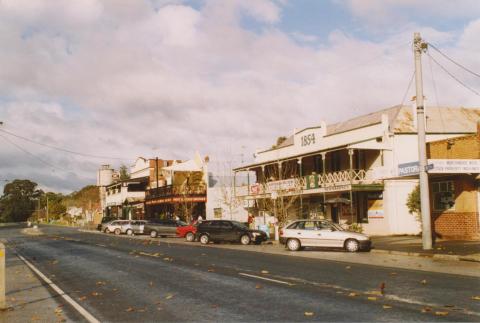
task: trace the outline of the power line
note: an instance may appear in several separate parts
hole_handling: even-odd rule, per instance
[[[474,89],[470,87],[461,81],[450,72],[442,65],[431,56],[429,52],[427,52],[427,54],[442,70],[464,87],[472,92],[478,96],[480,96],[480,93],[478,92]]]
[[[402,107],[405,101],[411,86],[415,75],[415,72],[413,72],[408,85],[402,100],[401,105]]]
[[[433,48],[435,50],[445,58],[459,67],[471,74],[475,76],[480,78],[480,74],[474,72],[466,67],[455,61],[449,57],[432,44],[428,42],[428,46]]]
[[[126,160],[130,161],[134,159],[114,157],[105,156],[89,154],[79,152],[66,149],[42,143],[22,136],[13,133],[2,129],[0,129],[0,131],[20,139],[42,146],[68,153],[78,155],[85,157],[96,158],[98,159],[121,160],[125,161]]]
[[[27,154],[38,160],[44,164],[48,166],[61,171],[68,172],[68,170],[62,169],[57,167],[41,158],[25,149],[15,143],[6,137],[2,135],[0,135],[0,137],[18,149]]]

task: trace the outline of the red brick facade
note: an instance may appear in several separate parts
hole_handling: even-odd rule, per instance
[[[439,238],[446,239],[479,239],[478,226],[478,214],[475,212],[445,212],[443,213],[433,213],[435,232]]]
[[[452,174],[450,175],[430,175],[430,191],[433,229],[439,238],[446,239],[480,239],[480,229],[478,203],[478,185],[477,174]],[[428,143],[427,147],[428,157],[432,159],[480,159],[480,131],[475,135],[471,135]],[[435,210],[434,204],[435,194],[432,187],[434,182],[449,181],[453,183],[454,189],[454,206],[450,209],[442,211]]]

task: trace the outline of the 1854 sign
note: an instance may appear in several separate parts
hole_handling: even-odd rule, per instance
[[[302,147],[312,145],[310,144],[315,144],[315,135],[314,133],[310,133],[312,134],[305,135],[301,137],[301,145]]]

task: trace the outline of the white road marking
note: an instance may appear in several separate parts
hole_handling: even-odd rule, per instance
[[[68,295],[56,285],[32,264],[22,256],[17,253],[18,257],[32,270],[41,278],[56,292],[61,296],[74,308],[89,322],[94,323],[100,323],[100,321],[98,320],[91,314],[80,305]]]
[[[274,279],[267,278],[265,277],[259,276],[243,273],[239,273],[239,275],[240,275],[253,278],[264,280],[281,284],[290,285],[288,286],[293,286],[294,284],[287,282]]]
[[[96,244],[96,246],[104,247],[108,247],[106,245],[102,244]]]

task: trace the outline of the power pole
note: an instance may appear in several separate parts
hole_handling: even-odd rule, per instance
[[[430,210],[429,191],[427,167],[426,144],[426,135],[425,130],[426,122],[424,108],[423,83],[422,76],[421,54],[427,49],[427,44],[422,39],[419,32],[414,32],[414,49],[415,71],[417,117],[418,146],[419,156],[419,170],[420,188],[421,208],[422,230],[422,245],[424,250],[428,250],[432,249],[431,218]]]
[[[46,193],[46,215],[47,225],[49,222],[49,217],[48,202],[48,196]]]

